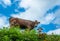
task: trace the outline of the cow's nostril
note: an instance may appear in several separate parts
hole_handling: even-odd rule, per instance
[[[35,27],[37,27],[36,25]]]

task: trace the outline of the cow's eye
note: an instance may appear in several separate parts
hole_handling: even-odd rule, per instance
[[[35,27],[37,27],[37,24],[35,24]]]

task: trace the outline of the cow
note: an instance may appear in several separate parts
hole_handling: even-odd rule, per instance
[[[33,21],[27,20],[24,19],[11,17],[9,20],[10,25],[10,29],[12,26],[16,26],[17,25],[21,27],[19,28],[25,29],[26,28],[31,30],[32,29],[35,27],[37,27],[37,25],[41,22],[36,21],[38,20]]]

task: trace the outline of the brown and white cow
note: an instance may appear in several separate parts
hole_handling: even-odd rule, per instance
[[[38,20],[33,21],[27,20],[24,19],[11,17],[9,20],[10,26],[16,26],[17,25],[21,27],[21,28],[25,28],[32,29],[37,26],[40,22],[36,21]]]

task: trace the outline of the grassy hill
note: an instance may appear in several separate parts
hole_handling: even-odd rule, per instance
[[[16,27],[15,28],[11,28],[3,27],[3,29],[0,29],[0,41],[60,41],[60,35],[55,35],[51,34],[53,35],[48,35],[44,33],[43,34],[39,34],[34,30],[32,30],[30,31],[26,29],[23,31],[20,29]]]

